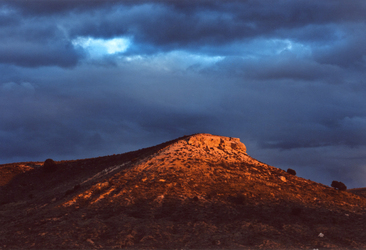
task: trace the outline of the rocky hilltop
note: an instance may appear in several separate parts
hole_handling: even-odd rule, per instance
[[[0,204],[0,249],[28,248],[77,249],[105,248],[110,249],[131,248],[152,249],[213,248],[236,249],[312,249],[316,248],[345,249],[366,248],[366,235],[363,229],[366,222],[366,200],[363,196],[340,190],[302,178],[254,159],[247,154],[245,145],[237,138],[226,137],[207,134],[197,134],[179,138],[156,146],[118,155],[71,161],[56,162],[53,171],[45,171],[41,163],[8,164],[0,166],[7,174],[1,177]]]
[[[225,152],[234,152],[238,151],[242,153],[246,153],[246,148],[244,144],[240,142],[240,139],[238,138],[227,137],[210,135],[211,134],[197,134],[199,135],[192,136],[187,139],[187,143],[192,146],[203,148],[208,152],[211,149],[219,149],[224,151]]]

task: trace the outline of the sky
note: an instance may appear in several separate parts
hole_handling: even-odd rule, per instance
[[[154,145],[186,135],[197,133],[208,133],[239,138],[247,147],[247,153],[258,160],[282,169],[293,168],[298,176],[328,185],[334,180],[344,182],[348,188],[366,187],[366,2],[362,0],[345,1],[341,0],[247,0],[149,1],[139,0],[129,1],[29,0],[0,0],[0,164],[11,162],[78,159],[118,154]]]

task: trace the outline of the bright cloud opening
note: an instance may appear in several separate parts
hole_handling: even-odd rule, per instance
[[[129,38],[119,37],[111,39],[97,39],[90,37],[78,37],[72,41],[72,44],[76,47],[80,47],[82,48],[90,54],[90,56],[95,57],[100,57],[106,55],[108,55],[125,52],[128,48],[130,46],[131,42]]]
[[[160,53],[151,57],[147,57],[139,55],[130,56],[122,58],[126,61],[138,63],[140,66],[143,65],[153,68],[156,70],[160,70],[167,71],[181,69],[185,70],[189,68],[201,68],[205,67],[210,66],[226,58],[222,56],[212,56],[201,54],[190,53],[185,51],[172,51],[165,53]]]

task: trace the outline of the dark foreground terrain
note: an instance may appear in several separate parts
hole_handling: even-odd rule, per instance
[[[366,249],[366,206],[365,189],[342,191],[290,174],[285,171],[262,163],[247,155],[245,146],[238,139],[204,134],[198,134],[180,138],[157,146],[123,154],[82,160],[57,162],[46,171],[42,162],[34,162],[0,165],[0,249],[118,249],[122,248],[139,249],[323,249]]]

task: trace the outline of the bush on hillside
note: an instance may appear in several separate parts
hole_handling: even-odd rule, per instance
[[[332,181],[331,186],[332,187],[338,190],[339,190],[343,191],[347,189],[346,185],[344,183],[336,181]]]
[[[47,159],[44,163],[43,168],[43,170],[46,174],[47,173],[55,172],[57,169],[57,164],[51,159]]]
[[[291,174],[292,175],[296,175],[296,171],[292,169],[288,168],[290,169],[287,169],[287,173]]]

